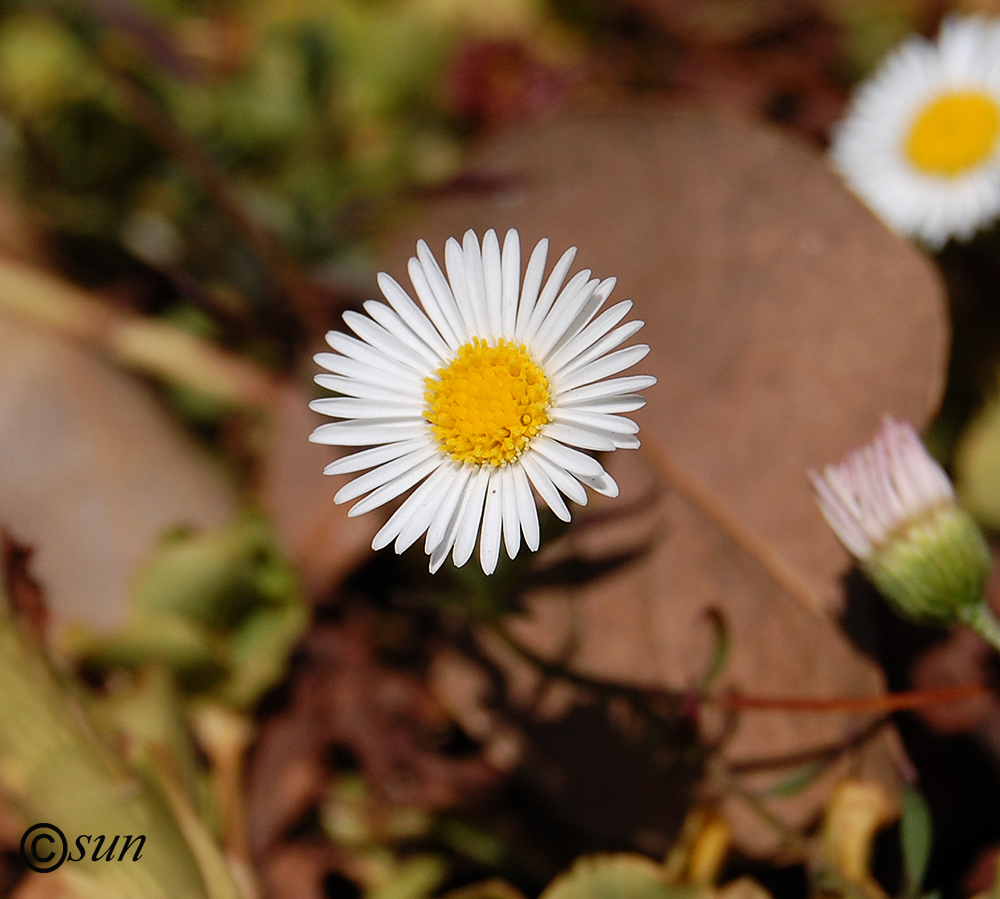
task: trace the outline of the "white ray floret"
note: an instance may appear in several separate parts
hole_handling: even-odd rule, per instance
[[[892,229],[937,249],[950,238],[967,239],[1000,216],[1000,25],[997,20],[972,16],[946,18],[935,43],[914,35],[889,54],[871,78],[858,87],[845,117],[833,130],[830,158],[850,188]]]
[[[314,429],[311,442],[361,449],[328,464],[325,474],[358,474],[336,493],[335,502],[357,501],[348,514],[352,516],[376,509],[412,490],[373,539],[376,550],[391,545],[400,553],[423,536],[433,572],[450,556],[459,567],[470,559],[478,540],[480,564],[486,573],[495,571],[502,549],[513,559],[524,545],[534,552],[539,546],[539,524],[534,491],[559,519],[572,517],[564,498],[586,505],[588,489],[613,497],[619,488],[597,459],[582,451],[638,447],[638,425],[623,416],[645,405],[640,392],[656,382],[648,375],[615,376],[639,362],[649,352],[646,345],[621,346],[643,326],[639,321],[620,324],[631,308],[629,300],[602,311],[616,281],[594,279],[586,269],[567,280],[577,249],[566,250],[545,278],[548,240],[536,244],[521,279],[521,250],[517,230],[508,231],[502,243],[491,229],[481,243],[472,230],[446,243],[444,271],[423,240],[407,266],[417,301],[387,273],[378,275],[378,284],[387,302],[367,301],[363,313],[347,312],[344,318],[353,335],[332,331],[326,335],[332,351],[314,357],[325,370],[315,381],[336,395],[312,401],[311,409],[337,420]]]

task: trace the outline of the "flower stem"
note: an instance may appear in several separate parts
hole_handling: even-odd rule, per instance
[[[1000,623],[989,607],[984,601],[967,611],[963,610],[960,616],[963,623],[974,631],[995,649],[1000,654]]]

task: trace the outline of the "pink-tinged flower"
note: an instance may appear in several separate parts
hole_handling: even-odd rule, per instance
[[[989,551],[975,521],[957,504],[951,483],[939,464],[929,455],[912,426],[886,417],[871,444],[851,452],[841,464],[827,467],[821,475],[810,472],[820,509],[835,533],[880,591],[903,613],[918,620],[949,625],[961,621],[970,623],[984,612],[983,591],[991,566]]]

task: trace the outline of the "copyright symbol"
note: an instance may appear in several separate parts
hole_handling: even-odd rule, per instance
[[[57,870],[67,858],[68,844],[64,833],[55,825],[48,823],[39,823],[28,828],[23,835],[20,844],[20,855],[27,866],[35,872],[47,873]]]

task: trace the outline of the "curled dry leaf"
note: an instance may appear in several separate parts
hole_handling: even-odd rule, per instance
[[[674,689],[695,686],[712,656],[708,609],[720,611],[731,632],[732,649],[717,688],[759,695],[868,696],[884,689],[881,674],[849,641],[837,624],[848,560],[816,510],[805,474],[867,440],[885,413],[921,424],[936,404],[942,384],[947,335],[940,286],[928,261],[894,237],[845,190],[814,152],[772,131],[692,111],[634,110],[542,123],[501,136],[474,159],[474,177],[499,187],[490,195],[452,196],[435,202],[387,251],[390,272],[401,279],[418,236],[438,252],[448,236],[517,226],[525,247],[548,236],[554,253],[578,245],[577,267],[620,278],[614,296],[634,298],[651,351],[641,367],[659,378],[638,418],[643,450],[608,458],[624,494],[613,505],[591,504],[610,513],[659,491],[653,508],[620,521],[575,528],[557,553],[585,558],[646,544],[643,558],[593,583],[531,590],[528,614],[515,623],[520,639],[588,674]],[[546,775],[526,770],[547,783],[552,800],[586,826],[654,848],[666,845],[690,784],[674,788],[672,811],[662,794],[673,788],[619,769],[617,786],[567,777],[581,754],[593,754],[600,739],[552,741],[553,720],[547,726]],[[744,786],[764,789],[795,769],[765,770],[756,761],[846,745],[868,722],[840,714],[794,714],[746,712],[722,750],[728,765],[745,768]],[[519,723],[502,731],[505,759],[517,744],[531,757],[534,738],[525,708],[538,700],[532,672],[493,645],[486,649],[509,673],[508,712],[496,714],[486,678],[479,693],[469,674],[439,672],[439,687],[470,729],[483,736],[502,721]],[[842,752],[826,778],[773,807],[795,825],[814,818],[844,765],[890,783],[894,741],[883,734],[856,753]],[[738,802],[728,806],[738,844],[752,852],[773,849],[775,836]],[[705,716],[706,737],[717,726]]]

